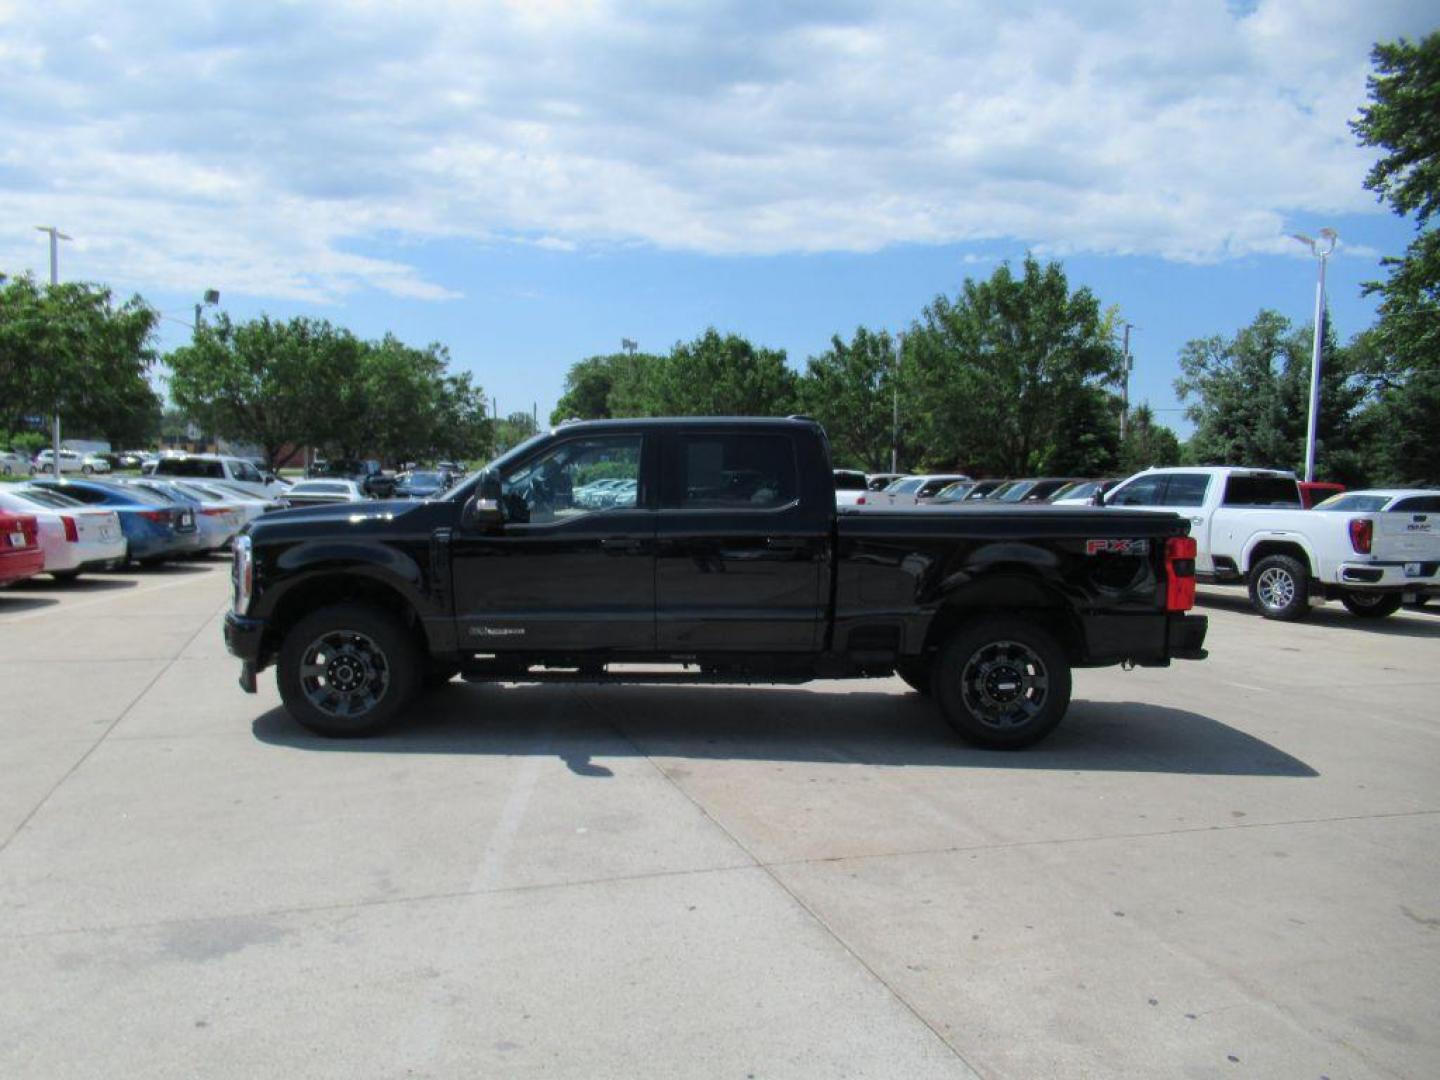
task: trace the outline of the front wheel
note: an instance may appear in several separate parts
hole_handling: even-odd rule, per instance
[[[1380,593],[1351,590],[1341,594],[1341,602],[1354,615],[1364,618],[1384,618],[1398,611],[1403,602],[1403,595],[1398,593]]]
[[[393,721],[419,690],[421,658],[413,637],[398,620],[383,610],[359,604],[339,604],[316,611],[293,626],[282,643],[278,660],[278,686],[286,709],[302,726],[325,737],[351,737],[373,733]]]
[[[1037,743],[1057,726],[1067,710],[1071,692],[1070,660],[1054,637],[1041,626],[1022,618],[997,618],[974,622],[958,630],[940,651],[936,666],[933,688],[946,721],[967,741],[990,749],[1016,749]]]
[[[1249,576],[1249,595],[1253,608],[1265,618],[1283,621],[1295,621],[1309,613],[1308,597],[1309,579],[1307,568],[1298,560],[1288,555],[1271,555],[1260,560],[1252,569]]]
[[[81,467],[82,474],[87,475],[93,474],[94,470],[93,466],[86,464]]]

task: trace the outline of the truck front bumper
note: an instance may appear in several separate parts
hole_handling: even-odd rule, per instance
[[[239,682],[242,689],[248,693],[256,693],[256,674],[262,667],[262,643],[265,626],[264,620],[239,616],[232,611],[226,613],[224,624],[224,639],[228,651],[243,662]]]

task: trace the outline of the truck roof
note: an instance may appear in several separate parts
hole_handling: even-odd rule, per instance
[[[822,428],[820,423],[812,418],[796,416],[784,417],[749,417],[727,416],[703,417],[688,416],[684,417],[657,417],[617,418],[568,421],[554,428],[553,432],[564,431],[568,433],[578,430],[604,430],[618,428],[680,426],[712,426],[781,427],[804,428],[814,430]]]
[[[1281,477],[1295,479],[1296,475],[1293,471],[1251,466],[1171,466],[1167,467],[1150,467],[1132,475],[1180,473],[1201,473],[1209,475],[1248,475]]]

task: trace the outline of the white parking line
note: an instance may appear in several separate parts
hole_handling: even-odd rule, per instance
[[[189,585],[210,580],[210,573],[203,573],[180,581],[168,582],[147,588],[141,587],[117,592],[113,594],[84,601],[73,602],[62,600],[53,606],[8,617],[0,615],[0,626],[57,614],[65,614],[118,600],[147,595],[152,592]]]

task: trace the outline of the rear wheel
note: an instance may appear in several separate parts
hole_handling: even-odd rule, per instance
[[[86,464],[81,467],[82,474],[87,475],[93,474],[94,470],[93,466]]]
[[[72,582],[79,578],[81,570],[69,570],[67,571],[52,571],[51,576],[57,583],[67,584]]]
[[[1249,595],[1253,607],[1265,618],[1286,621],[1298,620],[1309,613],[1308,599],[1309,579],[1307,568],[1298,560],[1288,555],[1270,555],[1256,563],[1249,574]]]
[[[946,720],[965,740],[991,749],[1016,749],[1033,744],[1052,732],[1068,709],[1071,691],[1071,672],[1068,658],[1056,639],[1044,628],[1023,618],[998,618],[974,622],[958,630],[943,647],[935,664],[934,691]]]
[[[278,687],[287,710],[304,727],[326,737],[349,737],[369,734],[392,722],[411,700],[419,687],[422,663],[415,640],[397,619],[381,609],[355,604],[339,604],[316,611],[292,627],[281,646],[278,665]]]
[[[1345,607],[1354,615],[1364,618],[1384,618],[1394,613],[1402,606],[1403,596],[1398,593],[1377,593],[1351,590],[1342,593],[1340,598]]]

